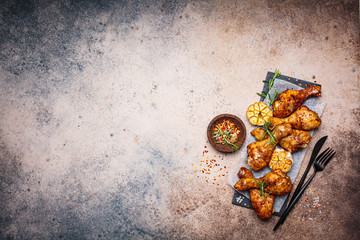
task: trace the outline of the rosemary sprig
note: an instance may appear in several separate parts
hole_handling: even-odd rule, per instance
[[[275,90],[273,98],[272,98],[269,96],[270,103],[269,104],[270,106],[273,105],[274,101],[276,100],[280,93],[281,92],[278,92]]]
[[[269,181],[266,181],[266,176],[263,181],[261,183],[255,179],[254,180],[259,187],[261,189],[259,190],[261,197],[262,195],[263,199],[268,195],[271,193],[266,193],[265,190],[266,187],[269,183]]]
[[[269,122],[264,121],[264,128],[265,132],[261,139],[260,140],[260,141],[264,139],[266,135],[269,135],[269,141],[268,146],[270,143],[273,144],[275,146],[277,141],[276,137],[272,134],[272,132],[276,127],[277,126],[270,127],[271,125],[271,120],[270,118]]]
[[[215,135],[211,138],[216,138],[221,137],[221,140],[219,141],[214,142],[217,143],[221,143],[225,144],[230,147],[233,148],[233,151],[237,151],[239,148],[238,146],[234,144],[230,141],[231,137],[230,132],[234,129],[232,128],[231,128],[227,130],[222,131],[219,127],[218,130],[213,133]]]
[[[260,96],[266,98],[266,96],[268,96],[270,101],[270,105],[272,105],[276,98],[277,98],[279,94],[275,89],[275,92],[273,97],[272,99],[269,93],[272,88],[276,78],[280,76],[281,73],[280,72],[278,69],[275,69],[275,71],[274,75],[271,80],[266,81],[268,80],[263,80],[263,82],[268,83],[268,87],[266,91],[262,91],[261,93],[256,93]]]

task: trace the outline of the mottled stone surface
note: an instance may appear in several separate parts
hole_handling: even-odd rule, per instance
[[[110,1],[5,1],[0,2],[0,191],[0,239],[112,239],[357,239],[360,235],[359,229],[359,155],[360,119],[359,96],[359,4],[356,0],[299,1]],[[238,162],[238,154],[220,154],[210,147],[206,138],[207,123],[220,112],[238,115],[250,127],[245,115],[247,106],[259,99],[256,93],[262,89],[262,78],[278,67],[283,74],[322,84],[327,105],[322,117],[322,126],[314,133],[314,140],[328,134],[327,145],[337,150],[337,156],[324,172],[317,176],[299,204],[277,232],[271,231],[278,219],[274,217],[267,222],[260,221],[251,210],[232,205],[233,189],[225,183],[227,172],[223,169],[217,180],[207,183],[194,167],[205,162],[206,157],[215,158],[228,170]],[[317,208],[313,208],[313,201],[320,201]],[[315,146],[313,140],[308,148]]]

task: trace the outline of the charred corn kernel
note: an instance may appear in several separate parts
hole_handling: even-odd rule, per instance
[[[292,157],[291,153],[285,150],[280,148],[276,148],[273,153],[271,159],[269,163],[269,167],[273,170],[279,169],[285,173],[289,171],[290,171],[293,161],[292,162]]]
[[[263,126],[265,121],[268,122],[271,116],[272,118],[273,114],[273,113],[267,105],[263,102],[257,102],[249,106],[246,113],[247,117],[252,125]]]

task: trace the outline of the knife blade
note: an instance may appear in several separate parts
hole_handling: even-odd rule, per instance
[[[311,157],[307,167],[300,181],[297,186],[291,199],[289,202],[289,206],[291,204],[296,197],[297,195],[300,191],[303,185],[308,173],[314,162],[318,154],[326,140],[328,136],[325,136],[320,139],[319,139],[315,145],[315,146],[311,155]],[[285,217],[281,223],[282,225],[285,220],[286,219]]]

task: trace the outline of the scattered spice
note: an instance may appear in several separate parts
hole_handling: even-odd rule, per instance
[[[211,184],[219,186],[224,186],[225,184],[225,177],[226,173],[228,173],[226,170],[226,166],[223,165],[222,161],[224,160],[224,156],[212,155],[212,153],[208,153],[208,151],[203,151],[203,154],[200,156],[204,159],[202,159],[196,163],[192,163],[193,169],[190,173],[191,175],[195,175],[197,180],[200,181]],[[192,177],[189,181],[193,181],[194,177]],[[222,187],[223,190],[226,191],[226,187]],[[208,146],[204,146],[205,150]]]
[[[321,202],[320,198],[319,193],[315,193],[314,189],[309,189],[304,193],[303,200],[299,200],[301,201],[297,204],[298,209],[302,209],[306,212],[302,212],[297,218],[297,221],[303,221],[307,220],[312,221],[317,219],[321,215],[326,214],[330,214],[330,212],[327,208],[325,212],[322,205],[324,205],[325,204],[320,204]],[[327,201],[325,205],[329,204]]]

